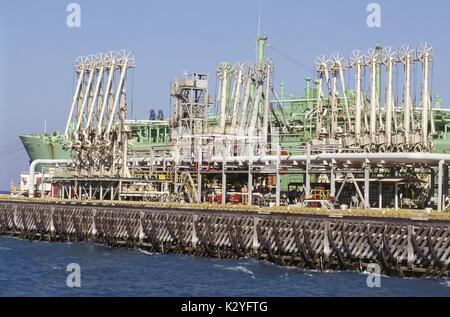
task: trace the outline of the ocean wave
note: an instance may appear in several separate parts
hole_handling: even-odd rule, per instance
[[[7,251],[11,250],[11,248],[5,247],[0,247],[0,251]]]
[[[151,252],[146,250],[138,249],[139,252],[147,255],[151,255],[153,256],[161,254],[162,253],[156,252]]]
[[[243,266],[235,266],[233,267],[224,267],[224,269],[232,271],[245,273],[250,275],[253,279],[255,279],[254,272],[247,268]]]
[[[445,286],[446,287],[450,287],[450,281],[448,280],[444,280],[439,283],[439,284]]]

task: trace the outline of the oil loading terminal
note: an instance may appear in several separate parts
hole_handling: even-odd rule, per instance
[[[126,75],[136,65],[133,54],[126,50],[77,58],[74,71],[77,80],[61,147],[70,153],[69,159],[34,159],[22,185],[25,198],[18,195],[6,198],[0,203],[0,232],[31,239],[74,240],[86,239],[117,246],[138,247],[160,252],[183,252],[205,256],[234,257],[249,255],[274,261],[281,264],[320,269],[365,269],[371,263],[380,263],[385,274],[447,276],[450,262],[448,196],[448,167],[450,155],[440,150],[446,148],[447,121],[444,114],[439,121],[435,114],[446,112],[433,110],[430,86],[432,47],[425,43],[414,49],[405,45],[398,49],[376,47],[364,53],[357,50],[347,59],[338,54],[318,57],[315,62],[317,77],[312,88],[308,78],[305,98],[301,102],[287,101],[282,90],[278,94],[273,85],[274,63],[264,55],[265,37],[257,37],[257,63],[222,63],[217,67],[218,91],[215,102],[209,94],[207,74],[193,73],[171,83],[171,113],[168,120],[127,121]],[[48,172],[36,178],[36,165],[46,166]],[[145,146],[138,146],[140,139],[152,140]],[[395,82],[394,75],[402,74],[403,82]]]

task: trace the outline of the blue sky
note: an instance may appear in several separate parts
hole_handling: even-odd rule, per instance
[[[103,0],[85,1],[44,0],[40,1],[0,0],[0,188],[8,188],[10,179],[17,179],[19,172],[27,169],[27,157],[24,151],[14,152],[5,156],[1,155],[3,146],[19,142],[18,134],[43,132],[45,119],[48,131],[62,130],[69,110],[73,81],[72,63],[77,56],[129,47],[134,52],[137,62],[134,79],[133,118],[146,118],[150,108],[162,108],[167,115],[169,108],[169,81],[185,72],[205,72],[210,74],[211,90],[214,94],[216,64],[225,61],[253,60],[255,56],[255,41],[260,0],[250,0],[132,1]],[[276,83],[285,82],[288,92],[298,92],[304,88],[304,77],[310,75],[303,65],[311,68],[317,55],[339,52],[347,56],[355,49],[365,50],[377,43],[387,46],[399,47],[405,43],[416,45],[425,40],[434,46],[433,92],[441,95],[444,104],[450,104],[450,98],[448,74],[450,69],[450,43],[447,38],[450,27],[450,0],[416,1],[375,1],[381,5],[381,28],[368,28],[366,6],[373,1],[355,0],[334,1],[330,0],[263,0],[262,31],[269,36],[269,43],[279,50],[269,49],[268,54],[274,61]],[[75,1],[81,5],[81,28],[67,28],[66,23],[66,5]],[[295,58],[295,63],[285,55]]]

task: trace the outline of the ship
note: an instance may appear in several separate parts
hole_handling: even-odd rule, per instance
[[[131,153],[140,154],[144,154],[150,147],[157,146],[164,146],[168,144],[169,127],[167,121],[162,119],[149,119],[145,120],[127,120],[126,123],[131,133],[131,140],[129,146]],[[67,141],[64,135],[57,132],[50,134],[24,134],[19,136],[20,139],[28,155],[30,163],[35,160],[42,159],[63,160],[71,158],[71,151],[64,146]]]

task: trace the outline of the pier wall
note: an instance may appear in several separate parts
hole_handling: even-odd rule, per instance
[[[179,253],[218,258],[236,258],[247,256],[263,259],[279,264],[322,271],[333,270],[366,270],[369,264],[378,263],[385,275],[448,277],[450,262],[450,220],[416,220],[401,218],[348,216],[340,218],[325,215],[278,213],[264,214],[256,212],[221,210],[203,210],[184,208],[146,208],[118,206],[45,204],[25,202],[0,202],[0,234],[26,239],[48,241],[88,241],[114,247],[142,249],[150,252]]]

